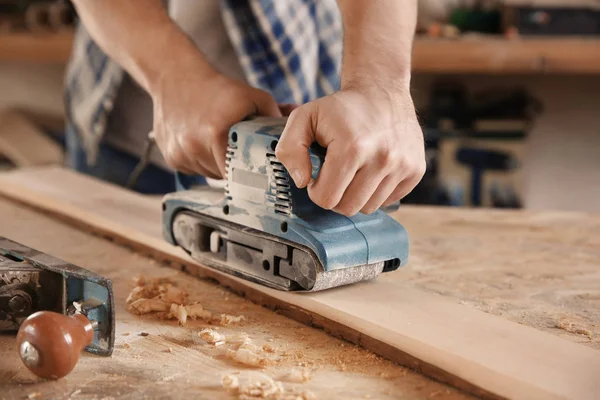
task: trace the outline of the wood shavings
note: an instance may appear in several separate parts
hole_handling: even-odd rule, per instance
[[[198,303],[194,304],[185,306],[176,304],[172,304],[170,308],[170,313],[174,318],[178,319],[180,325],[184,326],[186,322],[188,317],[193,319],[200,318],[204,319],[206,322],[210,322],[212,319],[212,313],[204,309],[202,305]]]
[[[176,304],[171,304],[170,309],[170,315],[174,317],[178,320],[180,326],[186,325],[185,324],[187,320],[188,314],[186,307]]]
[[[239,316],[234,316],[226,314],[221,314],[218,320],[218,324],[225,326],[232,324],[238,324],[245,320],[245,317],[241,315]]]
[[[279,382],[277,382],[267,375],[262,373],[256,373],[252,374],[247,374],[243,376],[237,376],[233,374],[226,375],[222,379],[222,386],[229,392],[238,396],[238,399],[242,400],[259,399],[281,399],[284,392],[283,385]]]
[[[269,359],[263,354],[262,350],[255,345],[251,343],[245,343],[240,346],[237,350],[228,350],[226,354],[228,358],[229,358],[242,364],[253,367],[265,367],[269,363]]]
[[[146,314],[152,312],[165,312],[170,310],[170,305],[161,301],[161,300],[155,298],[151,299],[142,298],[133,302],[129,305],[128,310],[133,313],[139,315]]]
[[[204,329],[198,333],[198,335],[201,339],[210,344],[217,346],[224,344],[226,341],[226,336],[214,330],[210,329],[206,328],[208,329]]]
[[[160,294],[158,287],[149,287],[137,286],[131,291],[126,300],[126,304],[130,304],[135,301],[139,299],[148,298],[154,298]]]
[[[312,374],[310,370],[306,368],[294,368],[279,377],[279,380],[295,383],[303,383],[308,381],[312,378]]]
[[[128,349],[132,348],[130,347],[132,346],[127,343],[124,343],[123,346],[123,348]]]
[[[287,392],[282,383],[261,372],[247,371],[242,374],[238,373],[229,374],[224,376],[221,381],[223,388],[232,394],[236,395],[239,400],[263,399],[280,400],[316,400],[316,396],[311,392],[307,390],[300,390],[296,388],[291,388]]]
[[[262,346],[262,350],[268,353],[274,353],[275,351],[275,349],[269,344],[265,344]]]
[[[136,286],[157,286],[163,284],[171,283],[171,279],[167,277],[161,277],[149,278],[144,276],[140,274],[137,278],[134,279]]]
[[[189,294],[185,291],[174,286],[170,285],[163,285],[159,287],[159,293],[158,298],[164,302],[169,303],[173,303],[181,305],[187,304]]]
[[[592,333],[590,330],[577,326],[576,322],[571,322],[566,320],[562,320],[556,323],[557,328],[567,331],[567,332],[586,336],[591,340],[592,338]]]
[[[184,290],[177,287],[167,278],[159,278],[147,279],[140,275],[136,280],[137,286],[132,290],[127,299],[128,311],[139,315],[154,312],[157,318],[162,319],[177,319],[181,326],[185,325],[188,319],[203,318],[206,322],[210,322],[213,317],[212,313],[204,309],[202,305],[198,303],[188,304],[189,294]]]

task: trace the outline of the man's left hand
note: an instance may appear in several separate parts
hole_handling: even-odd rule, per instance
[[[409,194],[423,177],[426,167],[423,134],[418,122],[411,96],[407,89],[382,88],[378,89],[345,88],[338,92],[293,109],[276,149],[276,155],[288,170],[299,188],[306,187],[313,202],[325,209],[330,209],[347,216],[352,216],[359,212],[369,214],[386,205],[392,204]],[[327,149],[325,161],[316,180],[311,179],[311,165],[308,150],[314,141]]]

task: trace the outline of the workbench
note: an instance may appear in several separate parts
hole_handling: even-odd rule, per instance
[[[256,305],[220,287],[213,282],[193,279],[183,273],[164,268],[152,260],[102,238],[93,236],[25,207],[0,199],[0,234],[89,269],[113,280],[117,317],[116,346],[113,356],[108,358],[83,354],[74,371],[65,378],[56,382],[43,382],[30,373],[18,358],[15,337],[0,335],[0,352],[4,360],[0,363],[0,399],[21,399],[29,397],[43,399],[74,399],[203,398],[207,399],[232,398],[221,387],[221,375],[245,369],[219,355],[219,350],[206,345],[196,334],[207,324],[200,321],[191,321],[179,328],[176,321],[160,321],[150,316],[135,316],[125,310],[125,299],[134,285],[134,278],[141,274],[145,276],[169,276],[210,310],[243,316],[247,319],[242,326],[221,329],[225,333],[242,329],[258,344],[267,343],[284,355],[280,364],[266,371],[274,374],[300,366],[316,369],[312,379],[301,387],[324,399],[374,398],[393,399],[400,395],[412,398],[429,398],[432,394],[441,399],[462,399],[468,396],[383,359],[367,351]]]
[[[97,398],[234,398],[221,388],[221,378],[224,374],[247,369],[225,358],[218,349],[206,345],[196,334],[206,323],[194,321],[182,328],[172,321],[160,321],[150,316],[135,316],[125,310],[125,300],[137,276],[169,276],[209,309],[219,312],[246,316],[243,326],[218,328],[224,332],[244,330],[258,344],[268,343],[275,349],[280,363],[265,369],[265,373],[275,376],[292,368],[303,367],[311,369],[313,379],[301,384],[286,384],[324,399],[376,398],[380,399],[413,398],[460,399],[470,395],[433,380],[320,330],[300,323],[256,304],[207,279],[196,279],[147,257],[134,247],[125,247],[110,240],[110,235],[92,234],[84,226],[78,228],[49,212],[36,210],[17,200],[22,194],[7,194],[0,198],[0,234],[113,279],[116,301],[117,327],[115,352],[111,358],[83,355],[75,370],[67,377],[56,382],[41,382],[28,372],[19,361],[13,336],[0,336],[0,351],[4,358],[0,365],[0,398]],[[401,274],[407,286],[462,304],[464,308],[482,311],[582,346],[596,358],[600,358],[600,216],[587,214],[415,207],[402,207],[395,215],[404,224],[411,236],[411,259],[406,269],[378,278],[384,283],[393,281]],[[77,183],[79,192],[89,192],[98,184],[55,170],[40,170],[10,177],[3,184],[27,180],[23,187],[35,188],[37,193],[49,196],[48,204],[66,195],[57,189],[60,184]],[[131,208],[128,202],[110,204],[107,197],[97,191],[90,195],[105,207],[121,207],[124,217],[135,214],[148,222],[139,229],[151,233],[160,230],[151,214]],[[149,204],[159,204],[159,199],[148,199]]]

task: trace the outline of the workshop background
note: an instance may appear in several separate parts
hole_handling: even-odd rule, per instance
[[[445,0],[419,0],[419,31],[414,45],[412,90],[426,137],[428,152],[428,173],[414,192],[406,198],[405,203],[430,204],[465,207],[471,206],[566,210],[593,212],[600,211],[600,25],[600,1],[596,0]],[[68,1],[46,0],[0,0],[0,169],[64,163],[62,134],[64,124],[63,87],[64,68],[71,49],[74,12]]]

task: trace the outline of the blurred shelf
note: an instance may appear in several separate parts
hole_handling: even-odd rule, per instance
[[[466,73],[475,74],[600,74],[600,39],[580,38],[522,38],[509,40],[501,38],[440,39],[417,38],[414,43],[413,56],[413,73],[459,74]]]
[[[0,33],[0,62],[20,62],[46,64],[66,64],[71,52],[73,40],[73,33],[69,31],[57,33]]]
[[[511,74],[600,74],[600,39],[580,38],[523,38],[510,40],[499,38],[437,39],[417,38],[414,44],[412,64],[414,73],[454,74],[488,74],[492,75]],[[0,33],[0,62],[19,62],[57,64],[66,64],[72,49],[73,35],[71,31],[57,33]]]

